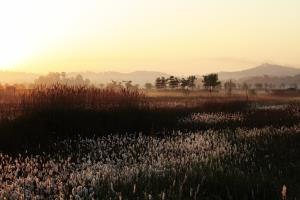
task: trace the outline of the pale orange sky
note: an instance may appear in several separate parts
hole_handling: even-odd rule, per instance
[[[0,69],[44,73],[51,71],[113,71],[128,72],[138,70],[151,70],[179,74],[201,74],[214,71],[234,71],[254,66],[264,62],[268,62],[285,65],[300,66],[300,0],[150,0],[42,0],[10,0],[0,2]]]

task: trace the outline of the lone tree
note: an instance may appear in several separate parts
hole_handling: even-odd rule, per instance
[[[210,93],[211,93],[213,89],[214,89],[222,83],[218,80],[218,74],[212,73],[213,74],[204,75],[203,78],[203,83],[205,88],[208,89],[209,89]]]

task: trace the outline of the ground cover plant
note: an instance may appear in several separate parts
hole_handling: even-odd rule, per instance
[[[300,104],[295,100],[286,101],[276,97],[246,99],[242,96],[235,97],[217,96],[206,98],[199,96],[153,97],[134,90],[109,90],[90,87],[73,87],[57,85],[45,88],[40,88],[20,94],[12,101],[1,100],[1,113],[0,128],[1,132],[0,175],[0,199],[300,199]]]

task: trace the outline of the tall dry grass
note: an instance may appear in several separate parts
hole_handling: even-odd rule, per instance
[[[145,102],[145,95],[137,90],[121,89],[117,90],[109,89],[105,89],[87,86],[70,86],[58,84],[48,86],[39,86],[22,95],[21,96],[21,104],[20,106],[24,109],[31,109],[35,110],[48,109],[82,109],[101,110],[105,110],[115,108],[124,108],[142,106]]]
[[[36,88],[19,92],[1,99],[0,106],[0,128],[1,136],[0,149],[6,148],[13,149],[17,147],[23,146],[27,148],[34,146],[32,142],[45,145],[53,139],[59,138],[72,137],[77,135],[94,134],[99,134],[98,132],[106,131],[112,128],[119,131],[123,128],[133,123],[136,118],[133,117],[133,121],[128,121],[129,117],[134,113],[139,111],[147,106],[144,94],[136,90],[121,89],[117,90],[107,89],[103,89],[87,86],[71,86],[56,84],[49,86],[37,86]]]
[[[36,145],[43,149],[51,144],[51,141],[73,137],[82,136],[101,136],[109,134],[139,133],[142,132],[147,135],[165,135],[177,130],[190,131],[194,131],[210,129],[222,129],[228,127],[234,128],[242,125],[249,127],[262,127],[268,125],[292,125],[299,121],[298,117],[290,114],[284,110],[272,110],[268,112],[253,109],[254,100],[246,100],[241,97],[209,97],[203,98],[199,96],[181,97],[150,97],[137,90],[120,89],[116,90],[99,88],[88,86],[69,86],[57,84],[49,86],[38,86],[30,90],[17,91],[13,96],[2,96],[0,103],[0,150],[4,149],[18,151],[21,149],[36,149]],[[200,121],[191,123],[179,123],[179,120],[190,116],[194,113],[199,113],[199,115],[214,113],[225,113],[245,113],[246,119],[241,121],[211,124]],[[300,106],[292,105],[288,109],[294,109]],[[262,99],[256,102],[261,103]]]

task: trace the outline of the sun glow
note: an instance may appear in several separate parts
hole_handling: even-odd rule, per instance
[[[28,47],[24,38],[23,31],[18,27],[16,23],[10,23],[11,21],[6,19],[10,16],[5,15],[5,12],[2,12],[2,9],[0,9],[0,27],[1,25],[0,32],[0,69],[6,69],[11,67],[16,64],[21,64],[24,60],[29,54],[30,50]]]
[[[79,18],[79,10],[80,8],[79,1],[60,1],[56,0],[52,1],[45,1],[31,0],[25,1],[14,0],[10,1],[0,1],[0,8],[0,69],[5,69],[13,67],[15,65],[23,64],[27,61],[52,48],[63,39],[65,39],[72,29],[75,23]],[[66,10],[67,7],[71,10]]]
[[[60,71],[80,71],[84,70],[99,71],[120,71],[149,70],[182,73],[205,73],[209,71],[221,71],[220,65],[230,70],[235,70],[268,61],[280,64],[299,64],[300,42],[299,38],[300,28],[298,21],[300,4],[298,0],[292,0],[288,2],[281,0],[275,1],[267,0],[263,1],[213,0],[209,1],[187,0],[112,0],[108,1],[100,0],[2,0],[0,4],[0,70],[11,68],[23,71],[37,72]]]
[[[26,1],[18,0],[13,0],[9,1],[0,1],[0,69],[8,68],[12,66],[24,63],[27,64],[41,64],[45,66],[49,64],[44,62],[58,62],[59,67],[64,61],[59,56],[74,53],[74,46],[78,51],[78,46],[86,46],[87,40],[99,40],[98,36],[104,41],[118,33],[116,29],[126,25],[125,21],[130,13],[130,9],[135,5],[124,1],[103,1],[91,0],[87,1],[75,0],[56,0],[48,1],[30,0]],[[89,43],[90,55],[94,51],[92,43]]]

